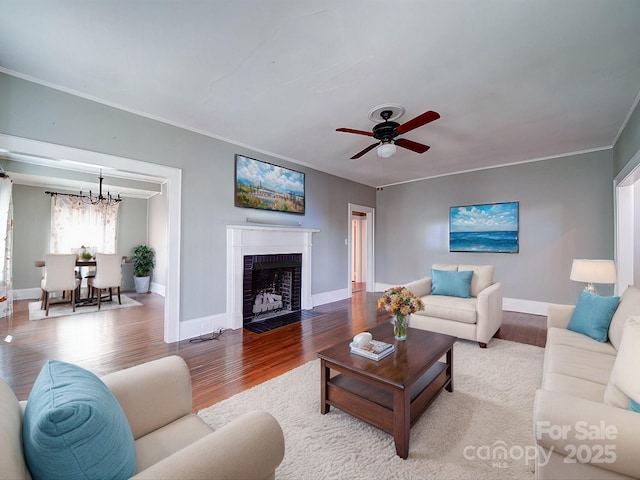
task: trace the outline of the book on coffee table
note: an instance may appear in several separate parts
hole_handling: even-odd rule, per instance
[[[376,361],[381,359],[389,355],[395,351],[395,345],[375,340],[371,340],[370,342],[362,347],[357,347],[352,343],[350,344],[351,352]]]

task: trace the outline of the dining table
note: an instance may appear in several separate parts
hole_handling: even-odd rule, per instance
[[[79,267],[85,267],[96,266],[96,261],[94,260],[82,260],[78,259],[77,261],[76,259],[76,266]],[[45,261],[43,260],[36,260],[34,263],[36,268],[37,267],[45,267]]]

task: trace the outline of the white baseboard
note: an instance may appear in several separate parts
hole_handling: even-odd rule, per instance
[[[398,285],[394,285],[381,283],[376,282],[375,285],[375,292],[383,292]]]
[[[544,302],[525,300],[521,299],[503,298],[503,310],[546,316],[550,303]]]
[[[345,289],[341,289],[312,295],[312,302],[314,307],[350,298],[349,291],[346,287]]]
[[[16,289],[13,291],[15,300],[20,300],[31,299],[40,300],[41,290],[40,288],[27,288],[25,289]]]
[[[150,286],[150,291],[163,297],[167,296],[165,294],[166,290],[165,289],[165,285],[159,284],[151,281]]]
[[[218,330],[221,328],[229,329],[228,315],[225,313],[197,318],[185,321],[179,323],[179,340],[184,340],[206,335]]]

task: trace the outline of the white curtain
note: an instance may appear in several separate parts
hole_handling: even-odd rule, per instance
[[[0,318],[10,316],[13,312],[12,259],[13,225],[12,192],[12,180],[5,175],[0,178],[0,254],[4,256],[0,262]]]
[[[93,249],[97,252],[106,253],[116,253],[118,204],[112,205],[93,205],[84,203],[79,198],[53,195],[51,203],[51,228],[50,251],[54,253],[76,253],[81,246]]]

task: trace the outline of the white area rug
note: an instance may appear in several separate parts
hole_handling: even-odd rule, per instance
[[[219,428],[245,412],[256,409],[267,410],[278,420],[285,434],[285,458],[275,473],[278,480],[321,479],[415,479],[533,479],[534,459],[525,457],[535,451],[532,421],[534,395],[541,382],[543,348],[494,339],[487,349],[480,349],[475,342],[458,341],[454,348],[454,393],[443,391],[411,429],[409,457],[404,461],[396,455],[393,437],[332,407],[329,414],[320,415],[320,361],[315,360],[197,413],[214,428]]]
[[[39,320],[77,314],[92,313],[98,312],[97,304],[89,306],[77,306],[74,313],[70,304],[50,304],[49,315],[45,317],[45,310],[40,310],[41,302],[29,302],[29,320]],[[102,301],[100,311],[105,311],[142,305],[139,302],[121,294],[121,299],[122,305],[118,304],[117,295],[114,295],[112,301]]]

